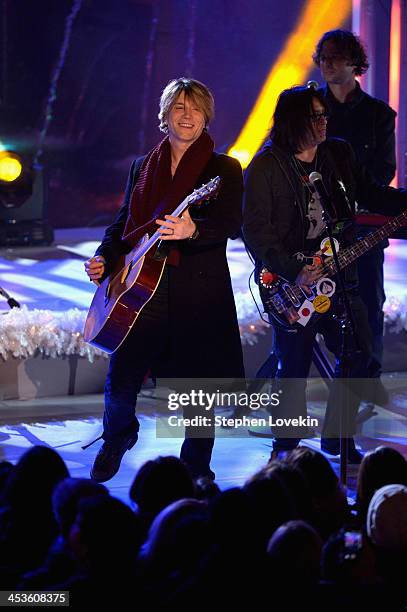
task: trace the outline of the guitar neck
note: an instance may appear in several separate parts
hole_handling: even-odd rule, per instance
[[[339,263],[341,270],[352,263],[369,250],[383,240],[387,238],[398,229],[407,224],[407,210],[402,213],[388,222],[383,226],[355,243],[351,246],[346,248],[338,253]],[[332,259],[323,269],[324,274],[335,274],[336,270],[335,264]]]
[[[162,237],[158,229],[136,252],[132,261],[134,266],[141,259],[142,259],[155,243],[157,243]],[[174,211],[171,216],[177,217],[189,206],[189,202],[190,196],[187,196],[179,205]]]

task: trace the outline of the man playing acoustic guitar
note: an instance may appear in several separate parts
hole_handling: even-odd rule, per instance
[[[214,101],[211,93],[205,85],[193,79],[180,78],[169,83],[162,93],[159,112],[160,128],[167,136],[145,156],[134,161],[131,168],[123,204],[111,226],[107,228],[102,242],[95,255],[84,264],[90,280],[100,280],[112,272],[119,258],[130,251],[146,233],[154,233],[159,226],[167,258],[163,273],[153,296],[146,304],[130,332],[111,357],[105,389],[105,402],[103,442],[91,471],[92,478],[100,482],[108,480],[118,471],[123,454],[137,442],[139,423],[135,415],[136,400],[147,371],[168,378],[244,378],[243,360],[236,312],[226,254],[227,239],[238,235],[241,224],[242,173],[239,163],[228,156],[214,152],[214,144],[206,129],[214,113]],[[202,476],[215,477],[210,468],[214,428],[204,437],[195,437],[187,430],[180,457],[187,463],[194,477]],[[171,215],[181,201],[197,187],[217,176],[221,177],[221,186],[216,201],[210,202],[204,218],[192,217],[188,209],[180,216]]]

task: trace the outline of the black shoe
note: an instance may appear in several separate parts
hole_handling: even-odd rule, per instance
[[[321,450],[326,453],[332,455],[340,455],[340,442],[338,438],[321,438]],[[351,464],[359,465],[362,461],[363,457],[363,454],[357,450],[353,437],[348,440],[348,451],[347,455],[348,461]]]
[[[216,475],[214,471],[213,471],[209,468],[205,470],[195,470],[190,467],[192,466],[188,466],[191,475],[193,479],[193,480],[197,480],[201,478],[207,479],[213,481],[215,481],[216,477]]]
[[[359,411],[356,418],[356,423],[359,427],[360,426],[371,418],[375,416],[379,413],[375,411],[375,405],[371,403],[365,403]]]
[[[122,458],[125,452],[133,447],[136,443],[138,439],[138,433],[129,434],[121,443],[113,443],[105,441],[98,453],[96,457],[90,472],[90,477],[97,482],[104,482],[110,480],[119,470]]]
[[[207,478],[208,480],[215,481],[216,477],[216,475],[214,471],[210,469],[206,472],[206,473],[200,476],[201,477]]]

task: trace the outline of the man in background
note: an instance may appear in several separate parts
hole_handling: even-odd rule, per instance
[[[395,111],[384,102],[365,93],[356,80],[368,70],[369,64],[365,50],[359,39],[352,32],[338,29],[326,32],[318,42],[313,57],[315,63],[320,69],[326,85],[323,90],[329,113],[329,120],[327,126],[327,136],[343,138],[351,144],[358,160],[366,167],[379,184],[389,185],[395,174],[396,166],[395,143]],[[368,312],[368,319],[372,334],[372,357],[369,366],[369,377],[379,377],[382,369],[384,321],[383,306],[385,301],[383,268],[384,260],[384,248],[389,245],[387,239],[372,249],[358,260],[359,290]],[[361,226],[357,237],[363,237],[373,229]],[[368,203],[360,202],[358,208],[368,206]]]

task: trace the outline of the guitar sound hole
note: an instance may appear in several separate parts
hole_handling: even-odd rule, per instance
[[[121,284],[125,284],[129,275],[131,271],[133,266],[133,263],[132,260],[124,270],[123,272],[120,280]]]

